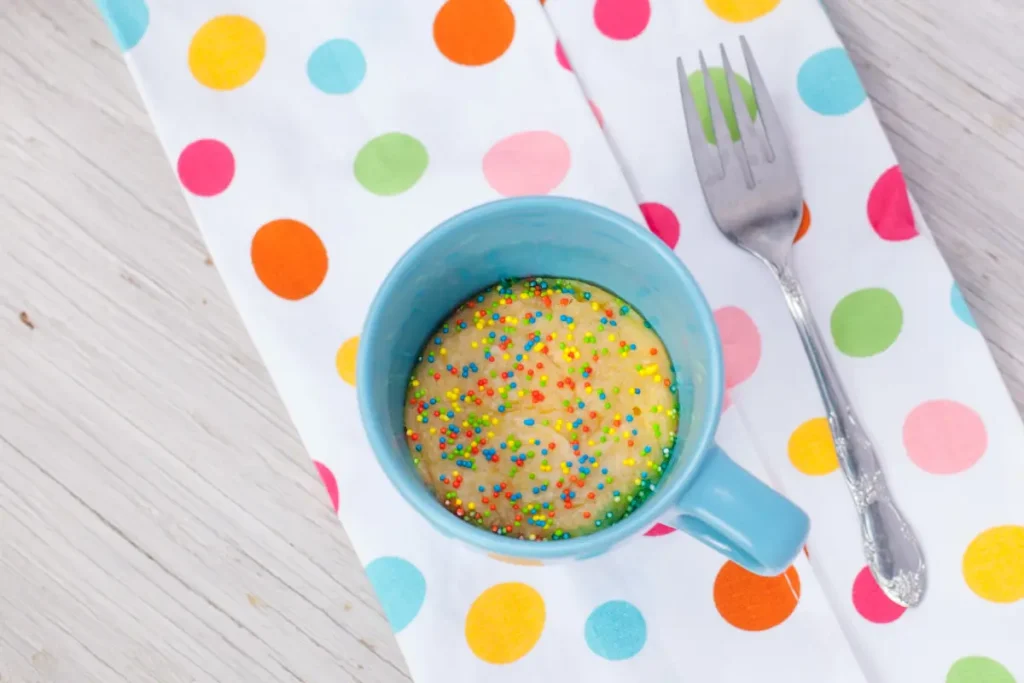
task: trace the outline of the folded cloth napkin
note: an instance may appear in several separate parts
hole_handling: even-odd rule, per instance
[[[1021,651],[1010,644],[1024,624],[1024,517],[1009,488],[1022,480],[1021,425],[955,285],[907,198],[901,177],[845,54],[817,4],[807,0],[587,0],[386,0],[308,0],[300,6],[268,0],[98,0],[139,87],[225,282],[324,481],[417,681],[550,679],[567,674],[589,680],[822,681],[988,680],[1005,683],[1024,673]],[[435,533],[391,488],[372,455],[358,417],[354,387],[359,330],[377,286],[404,250],[436,224],[467,208],[502,197],[546,192],[598,202],[648,224],[689,264],[715,308],[727,355],[727,379],[735,405],[724,412],[719,440],[737,460],[804,504],[815,521],[809,555],[777,578],[756,578],[663,523],[621,550],[570,566],[524,566],[477,554]],[[863,569],[852,507],[839,477],[807,366],[776,288],[762,268],[716,233],[694,179],[677,98],[673,60],[742,33],[748,34],[793,140],[813,217],[795,255],[813,307],[835,340],[837,361],[931,563],[931,585],[924,607],[907,613],[886,602]],[[298,660],[288,667],[309,681],[319,672]]]

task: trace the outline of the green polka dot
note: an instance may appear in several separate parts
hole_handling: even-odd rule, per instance
[[[957,660],[950,669],[946,677],[946,683],[1016,683],[1016,680],[1004,666],[995,660],[982,656],[968,656]]]
[[[880,353],[890,347],[896,340],[901,330],[903,322],[903,312],[897,299],[890,291],[880,288],[868,288],[853,292],[845,297],[836,305],[831,317],[831,331],[836,347],[844,354],[855,357],[867,357]]]
[[[733,141],[739,141],[740,135],[734,109],[732,105],[724,69],[720,67],[708,67],[708,71],[723,111]],[[689,85],[693,94],[698,112],[707,141],[711,144],[715,143],[714,130],[702,72],[697,70],[688,77]],[[742,96],[752,120],[756,117],[757,108],[756,101],[752,88],[748,81],[737,73],[736,78]]]
[[[422,176],[428,165],[428,151],[418,139],[403,133],[393,132],[382,135],[371,140],[359,151],[354,164],[354,173],[357,180],[365,189],[377,195],[386,196],[397,195],[410,189]]]

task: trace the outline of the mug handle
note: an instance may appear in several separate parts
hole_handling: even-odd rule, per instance
[[[675,526],[754,573],[767,576],[778,575],[785,571],[802,549],[809,531],[809,518],[804,511],[734,462],[719,446],[713,444],[695,475],[695,479],[675,503],[680,516],[675,521]]]

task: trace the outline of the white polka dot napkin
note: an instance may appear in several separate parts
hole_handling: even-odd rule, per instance
[[[1024,509],[1014,496],[1024,478],[1024,432],[962,298],[906,194],[902,178],[848,58],[819,6],[811,0],[550,0],[319,0],[295,4],[263,0],[97,0],[132,70],[213,256],[361,558],[417,682],[550,680],[554,674],[595,681],[710,681],[1011,683],[1023,679]],[[620,550],[582,563],[549,567],[512,564],[478,554],[438,535],[393,492],[370,451],[358,417],[354,387],[359,330],[377,286],[402,252],[433,226],[464,209],[505,196],[561,194],[601,203],[646,223],[684,259],[714,305],[726,353],[729,400],[718,438],[731,455],[803,505],[814,519],[809,554],[777,578],[756,578],[664,523]],[[765,270],[719,235],[707,213],[691,166],[673,64],[742,35],[748,35],[790,134],[808,196],[795,262],[853,399],[877,445],[895,492],[926,548],[932,580],[923,607],[907,612],[887,601],[864,569],[853,510],[839,473],[815,388],[780,294]],[[288,665],[305,680],[320,680],[308,661]]]

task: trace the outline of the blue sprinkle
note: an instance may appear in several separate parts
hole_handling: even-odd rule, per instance
[[[528,426],[532,426],[535,424],[535,420],[532,418],[528,418],[524,420],[524,424]]]
[[[627,415],[626,417],[626,421],[629,422],[633,422],[634,419],[632,415]]]

